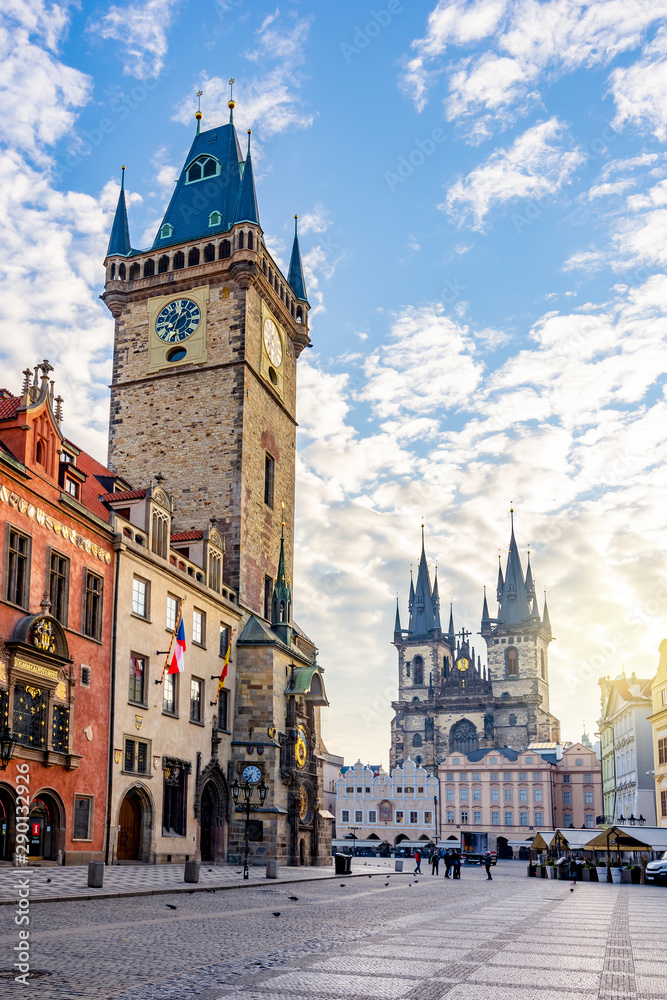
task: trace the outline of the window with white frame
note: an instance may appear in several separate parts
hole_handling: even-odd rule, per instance
[[[363,823],[363,811],[361,810],[356,810],[355,813],[355,823]]]
[[[132,613],[144,618],[148,617],[148,582],[139,578],[133,577],[132,602]]]
[[[490,789],[490,798],[491,802],[500,802],[500,791],[498,787]]]
[[[454,824],[455,820],[455,815],[453,810],[447,810],[447,823],[450,824]]]
[[[425,825],[432,825],[433,821],[433,813],[429,811],[425,811],[427,812],[424,812],[424,821]]]
[[[193,613],[193,643],[203,646],[205,641],[205,613],[194,608]]]
[[[528,789],[523,787],[519,789],[518,797],[520,802],[528,802]]]
[[[534,820],[535,826],[539,827],[543,826],[543,811],[535,811],[534,816]]]
[[[344,824],[349,824],[349,817],[350,815],[349,810],[341,810],[341,823]]]
[[[520,826],[529,826],[528,812],[522,811],[519,814],[519,822]]]
[[[508,826],[513,826],[513,812],[509,811],[505,811],[504,817],[505,825]]]
[[[482,796],[482,791],[481,787],[474,787],[473,789],[472,800],[475,802],[481,802]]]
[[[511,788],[504,788],[504,792],[503,799],[504,802],[513,802],[513,793]]]
[[[535,787],[533,790],[533,798],[534,802],[543,802],[543,791],[542,787]]]
[[[500,825],[500,815],[499,811],[491,811],[491,825]]]
[[[377,810],[369,810],[368,815],[368,824],[377,824]]]
[[[594,800],[594,794],[592,790],[586,790],[584,793],[584,803],[593,805]]]
[[[167,595],[166,614],[166,627],[173,631],[175,628],[178,614],[179,604],[178,598],[171,595]]]
[[[468,802],[468,787],[461,787],[459,795],[461,802]]]
[[[594,817],[593,813],[586,813],[585,818],[585,824],[587,828],[594,828]]]
[[[446,802],[455,802],[455,792],[454,788],[446,788]]]
[[[419,820],[419,815],[417,811],[410,811],[409,815],[410,817],[410,823],[413,824],[418,824]]]
[[[473,811],[473,823],[476,824],[481,824],[482,820],[482,814],[480,810],[477,810]]]
[[[395,818],[396,824],[403,824],[404,820],[404,812],[402,811],[396,811]]]

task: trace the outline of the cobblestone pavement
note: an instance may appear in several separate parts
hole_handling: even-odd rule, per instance
[[[334,879],[188,895],[171,895],[41,904],[31,911],[31,968],[52,973],[25,986],[0,978],[0,998],[22,996],[37,1000],[107,1000],[340,1000],[618,1000],[666,1000],[664,926],[667,913],[667,888],[581,883],[571,892],[569,882],[525,878],[525,864],[499,863],[491,883],[479,868],[464,869],[460,882],[427,876],[372,875],[366,879]],[[16,936],[9,908],[0,911],[0,946],[8,969]]]
[[[125,865],[105,867],[104,888],[92,889],[87,886],[88,866],[30,868],[30,894],[32,901],[84,900],[122,896],[147,895],[172,891],[190,891],[194,886],[184,884],[184,864],[170,864],[166,865]],[[197,889],[243,887],[250,885],[267,884],[265,864],[251,867],[249,880],[244,881],[242,867],[235,865],[202,863]],[[335,877],[333,865],[328,867],[306,868],[279,867],[278,883]],[[22,869],[3,867],[0,871],[0,906],[16,903],[15,882]],[[357,858],[353,860],[354,874],[393,871],[394,861]],[[405,871],[412,870],[409,862]],[[273,885],[277,880],[269,880]]]

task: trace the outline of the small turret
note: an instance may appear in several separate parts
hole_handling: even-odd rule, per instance
[[[131,248],[125,195],[124,188],[124,180],[125,166],[123,166],[120,192],[109,241],[107,253],[107,257],[115,255],[127,256],[131,253]]]
[[[432,602],[433,608],[435,629],[441,630],[439,593],[438,588],[437,569],[437,565],[436,563],[434,584],[432,594]]]
[[[241,185],[235,215],[235,223],[247,222],[260,226],[256,195],[250,145],[251,130],[248,129],[248,145],[246,158],[243,165]]]
[[[281,523],[281,540],[278,570],[272,598],[272,616],[271,627],[287,645],[291,645],[291,589],[286,577],[284,546],[284,519]]]
[[[482,614],[481,623],[481,635],[485,637],[491,634],[491,630],[492,630],[488,607],[486,592],[486,587],[484,587],[484,593]]]
[[[544,608],[542,618],[542,625],[547,631],[550,637],[552,633],[549,614],[548,610],[546,594],[546,589],[544,595]]]
[[[400,641],[402,633],[400,620],[399,605],[399,601],[397,596],[396,601],[396,611],[394,633],[394,641]]]
[[[535,590],[530,561],[530,551],[528,551],[528,557],[525,581],[526,595],[530,602],[535,596]]]
[[[288,274],[288,282],[297,298],[302,301],[307,301],[307,297],[298,237],[297,225],[298,223],[298,215],[294,215],[295,227],[294,238]]]
[[[455,638],[455,634],[453,616],[453,605],[450,601],[450,616],[448,628],[448,635],[450,646],[454,651]]]

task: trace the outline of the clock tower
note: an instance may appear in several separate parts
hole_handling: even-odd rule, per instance
[[[152,246],[146,250],[131,249],[123,184],[108,249],[104,300],[115,319],[115,327],[108,465],[138,483],[161,472],[173,496],[179,525],[184,530],[204,530],[213,519],[226,538],[225,581],[255,613],[265,614],[275,571],[282,520],[285,524],[287,573],[291,577],[295,462],[296,362],[309,342],[307,301],[296,229],[289,273],[286,278],[264,244],[255,191],[250,143],[243,158],[231,114],[229,124],[197,133]]]
[[[213,757],[224,732],[233,735],[226,769],[229,785],[238,797],[239,781],[262,788],[265,799],[252,816],[253,853],[289,864],[330,864],[331,818],[323,808],[320,709],[328,704],[315,646],[292,620],[296,405],[296,371],[299,354],[310,344],[307,299],[296,225],[288,274],[283,273],[266,246],[259,217],[248,131],[246,154],[242,154],[233,120],[234,101],[229,100],[230,122],[203,132],[198,111],[197,132],[152,245],[143,251],[131,247],[123,182],[105,262],[106,280],[103,299],[115,320],[108,463],[133,484],[161,475],[174,501],[174,529],[178,538],[205,531],[212,521],[225,540],[224,579],[219,581],[219,565],[205,568],[201,583],[239,604],[243,616],[232,642],[230,668],[235,673],[233,721],[221,723],[219,714],[211,713]],[[226,856],[237,864],[244,851],[244,823],[230,799]],[[212,651],[212,673],[217,670],[217,648]]]

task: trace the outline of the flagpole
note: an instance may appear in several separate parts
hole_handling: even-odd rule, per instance
[[[160,679],[155,681],[156,685],[161,685],[163,682],[164,676],[168,666],[173,644],[181,622],[183,614],[183,606],[186,600],[186,597],[182,597],[179,607],[179,611],[170,641],[169,648],[167,652]]]

